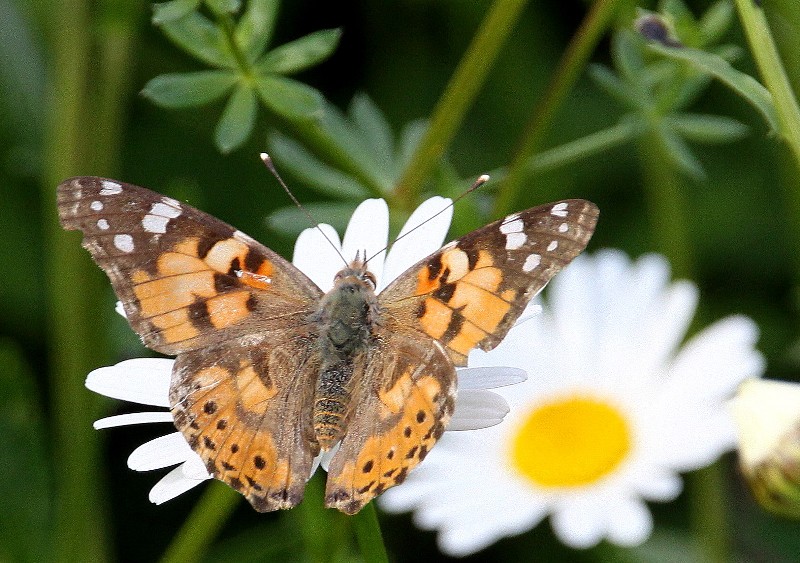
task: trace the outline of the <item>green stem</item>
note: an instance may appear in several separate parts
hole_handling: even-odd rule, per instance
[[[463,120],[466,112],[474,100],[507,37],[511,32],[528,0],[495,0],[435,108],[428,128],[397,185],[393,204],[402,208],[407,208],[415,203],[425,181],[439,161]]]
[[[357,514],[351,518],[355,535],[365,563],[388,563],[388,557],[385,548],[374,502],[370,502]]]
[[[585,67],[600,38],[601,38],[621,0],[596,0],[569,44],[545,93],[533,112],[531,118],[525,128],[509,167],[507,176],[498,189],[498,194],[494,205],[493,216],[504,215],[511,211],[515,204],[518,193],[529,171],[528,163],[532,155],[538,150],[560,107]]]
[[[685,220],[685,208],[682,191],[684,182],[668,157],[668,150],[662,138],[655,131],[650,131],[642,139],[639,145],[640,160],[643,170],[650,223],[656,250],[666,256],[672,265],[673,276],[681,278],[690,278],[692,271],[691,245]]]
[[[240,494],[217,480],[212,480],[201,498],[196,504],[181,528],[173,539],[162,557],[162,563],[186,563],[200,560],[225,523],[229,518],[242,498]]]
[[[754,58],[764,82],[772,97],[779,123],[779,133],[784,140],[792,156],[793,167],[786,175],[794,180],[786,182],[787,190],[788,211],[795,226],[800,225],[800,189],[796,180],[800,173],[800,110],[775,44],[762,8],[755,5],[752,0],[736,0],[737,9]],[[795,283],[800,283],[800,256],[794,259]],[[794,237],[794,248],[800,247],[800,229],[793,228],[790,236]]]
[[[688,491],[691,499],[690,513],[691,525],[696,545],[703,561],[710,563],[724,563],[733,560],[729,538],[729,525],[726,515],[725,475],[723,466],[720,461],[710,466],[700,469],[687,476]]]
[[[119,77],[127,75],[129,50],[121,63],[113,67],[102,56],[100,65],[91,37],[101,41],[114,32],[98,24],[97,3],[86,0],[64,0],[53,4],[53,22],[58,22],[54,33],[53,60],[44,140],[43,213],[48,250],[46,254],[48,274],[47,300],[49,309],[52,415],[58,490],[54,501],[53,550],[61,560],[104,561],[107,557],[102,487],[97,434],[90,428],[97,401],[83,386],[87,372],[106,361],[103,315],[96,297],[100,292],[101,275],[79,243],[79,236],[61,231],[56,216],[55,185],[71,175],[91,173],[108,173],[117,153],[119,118],[123,98],[121,90],[114,87]],[[98,99],[91,97],[92,87],[100,81],[111,88],[101,101],[102,111],[98,111]],[[136,29],[131,19],[124,23],[130,29]],[[106,1],[101,7],[105,10],[114,4]],[[95,142],[101,136],[105,142]]]

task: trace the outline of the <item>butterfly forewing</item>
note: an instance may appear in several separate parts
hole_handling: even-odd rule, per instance
[[[554,275],[584,249],[594,230],[599,214],[596,205],[584,200],[565,200],[514,213],[454,241],[408,270],[379,295],[379,299],[390,315],[434,338],[446,346],[455,365],[464,366],[470,350],[477,347],[488,351],[499,343],[530,301]]]
[[[278,255],[220,220],[175,200],[137,186],[95,177],[78,177],[63,182],[58,188],[59,217],[64,228],[84,231],[83,244],[107,274],[124,307],[128,320],[147,346],[157,351],[172,354],[205,346],[258,329],[253,319],[307,313],[321,294],[320,290],[306,277]]]

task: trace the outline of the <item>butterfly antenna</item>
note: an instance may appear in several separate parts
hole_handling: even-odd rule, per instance
[[[297,207],[307,218],[314,228],[316,228],[329,243],[343,261],[346,266],[350,266],[339,249],[321,228],[319,224],[302,204],[297,199],[277,171],[271,158],[267,153],[260,153],[260,157],[268,169],[277,180],[292,201]]]
[[[463,198],[479,188],[487,182],[488,182],[490,178],[488,174],[483,174],[473,183],[471,187],[466,190],[457,197],[446,206],[439,211],[411,229],[398,237],[395,240],[393,244],[410,234],[446,211],[452,207]],[[364,262],[367,263],[381,253],[387,250],[388,246],[382,249],[371,256]]]

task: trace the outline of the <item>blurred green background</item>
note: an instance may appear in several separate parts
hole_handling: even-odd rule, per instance
[[[600,1],[368,0],[326,3],[292,0],[280,3],[268,49],[325,29],[341,29],[341,39],[330,57],[292,75],[321,94],[311,116],[272,109],[260,98],[250,134],[235,136],[252,115],[233,115],[223,155],[217,125],[226,106],[225,97],[200,107],[166,108],[139,94],[158,75],[208,70],[209,66],[169,40],[151,21],[151,5],[131,0],[0,0],[0,519],[0,558],[11,561],[146,561],[160,558],[207,487],[200,487],[158,508],[148,503],[147,492],[160,475],[130,472],[124,462],[132,448],[164,432],[150,426],[95,432],[90,421],[111,412],[128,412],[135,408],[95,397],[82,386],[86,373],[96,367],[148,354],[122,319],[113,314],[114,297],[109,283],[79,244],[79,236],[62,231],[56,222],[55,185],[71,175],[100,175],[146,186],[211,212],[289,257],[297,224],[286,196],[259,161],[258,152],[268,149],[296,195],[321,220],[340,226],[360,195],[384,195],[391,202],[396,223],[423,198],[436,193],[455,196],[482,172],[504,179],[508,164],[516,189],[506,193],[497,181],[458,203],[452,237],[507,212],[566,197],[586,197],[601,206],[601,220],[590,248],[619,247],[634,256],[657,250],[669,256],[677,276],[689,277],[702,288],[697,327],[732,313],[745,313],[759,324],[770,377],[798,380],[798,282],[800,278],[800,178],[790,119],[776,134],[755,107],[730,87],[648,49],[632,30],[637,7],[664,11],[681,42],[725,57],[740,71],[761,79],[746,37],[747,10],[761,11],[751,2],[686,2],[666,2]],[[300,509],[284,514],[258,515],[242,500],[204,551],[204,560],[361,559],[347,522],[337,516],[317,518],[316,524],[341,537],[333,550],[313,541],[313,519]],[[545,524],[520,537],[501,541],[468,561],[520,560],[607,561],[702,561],[714,557],[696,544],[691,477],[685,494],[675,503],[653,506],[657,530],[648,544],[631,551],[604,545],[577,553],[559,545]],[[716,536],[731,559],[743,561],[796,561],[800,556],[800,525],[765,514],[753,503],[730,455],[716,469],[723,527]],[[800,87],[800,7],[795,0],[763,0],[762,5],[793,91]],[[409,517],[379,516],[391,560],[446,559],[436,551],[434,534],[414,529]],[[346,111],[355,98],[354,109],[391,128],[400,146],[392,157],[350,142],[356,134],[343,117],[311,127],[320,112]],[[428,169],[420,165],[420,122],[434,115],[455,116],[451,136],[443,135]],[[443,98],[475,35],[484,32],[487,43],[473,58],[465,85]],[[318,188],[322,162],[348,179],[348,195]],[[716,115],[725,119],[680,119],[687,114]],[[382,180],[370,172],[384,165],[392,170]],[[303,159],[310,159],[312,172],[303,174]],[[622,137],[592,137],[605,130]]]

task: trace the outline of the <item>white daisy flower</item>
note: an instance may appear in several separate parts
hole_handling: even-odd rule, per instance
[[[388,254],[384,251],[388,241],[389,213],[385,201],[380,199],[366,200],[354,211],[341,244],[335,230],[327,224],[303,231],[296,241],[293,263],[324,291],[332,289],[335,274],[343,267],[342,258],[353,260],[358,252],[369,259],[370,269],[376,277],[378,290],[382,289],[407,268],[440,248],[449,228],[452,215],[451,200],[434,196],[420,205],[409,218]],[[132,452],[127,465],[136,471],[146,471],[178,465],[153,487],[149,495],[150,501],[160,504],[177,496],[210,478],[202,459],[191,449],[180,432],[173,432],[143,444]],[[174,359],[143,358],[129,360],[95,370],[88,375],[86,385],[90,390],[117,399],[153,406],[169,408],[168,392]],[[459,430],[483,428],[499,423],[509,410],[506,401],[488,389],[520,382],[525,379],[525,373],[517,368],[479,367],[458,370],[458,392],[455,411],[447,430]],[[173,421],[170,411],[162,410],[112,416],[96,421],[96,429],[144,423]],[[331,451],[322,462],[324,468]],[[431,219],[412,232],[410,230]],[[314,465],[314,471],[320,462],[319,458]]]
[[[522,368],[530,374],[527,382],[500,390],[512,410],[501,424],[476,432],[446,434],[420,467],[399,487],[389,490],[378,501],[387,512],[415,511],[414,522],[424,529],[439,530],[438,543],[443,552],[457,557],[473,553],[500,539],[527,531],[549,515],[555,534],[567,545],[577,548],[591,547],[604,538],[623,547],[640,544],[652,533],[652,517],[644,501],[671,501],[680,493],[682,482],[679,473],[706,466],[736,444],[736,432],[725,401],[745,378],[761,376],[765,361],[754,347],[758,329],[750,319],[740,316],[726,318],[705,329],[680,347],[695,311],[698,289],[687,281],[669,283],[669,265],[661,256],[649,255],[632,262],[619,251],[603,251],[592,257],[580,256],[553,281],[543,313],[512,329],[495,351],[471,353],[470,366],[507,365]]]

